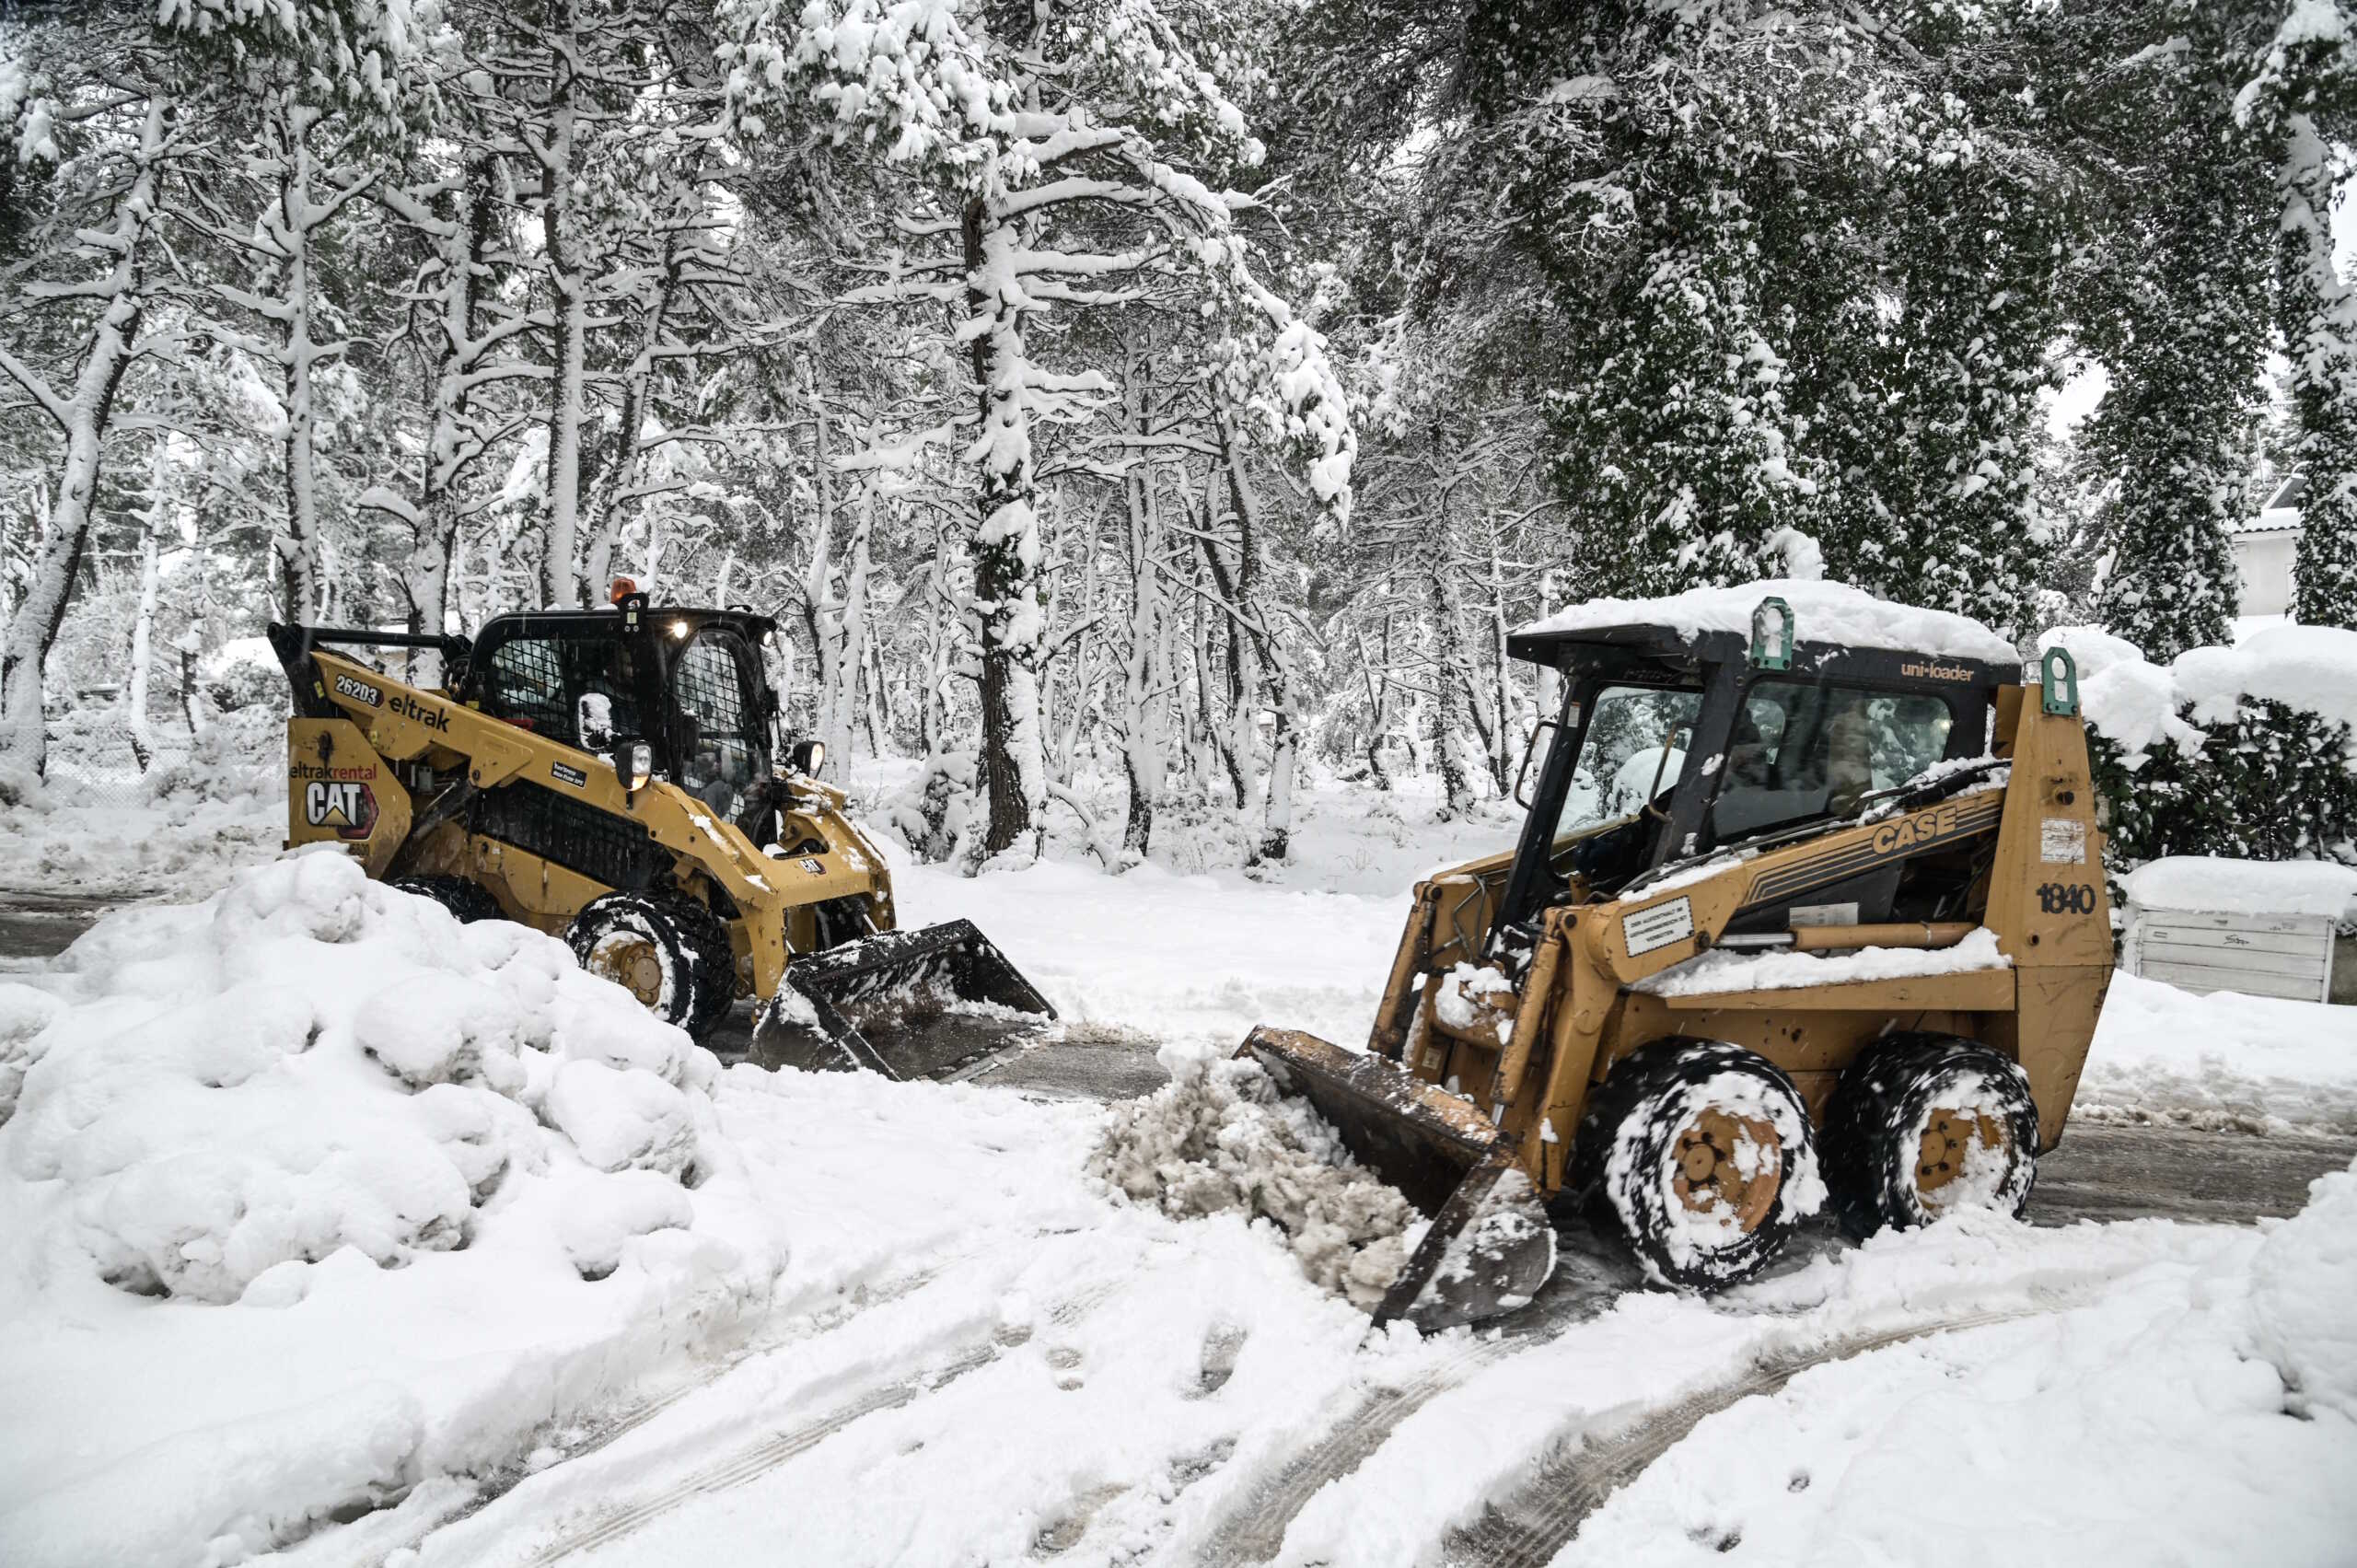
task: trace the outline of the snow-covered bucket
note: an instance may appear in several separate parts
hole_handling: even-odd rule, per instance
[[[2197,993],[2225,991],[2311,1002],[2332,1000],[2336,931],[2357,909],[2357,868],[2319,862],[2261,863],[2207,856],[2180,856],[2153,861],[2123,879],[2128,897],[2122,965],[2127,971]]]

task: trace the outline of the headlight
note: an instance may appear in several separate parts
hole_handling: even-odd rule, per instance
[[[806,740],[796,743],[789,749],[788,765],[792,772],[802,776],[815,778],[819,775],[826,759],[826,749],[822,741]]]

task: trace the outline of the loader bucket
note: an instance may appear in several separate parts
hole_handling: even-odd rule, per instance
[[[916,930],[882,933],[792,959],[779,994],[761,1009],[752,1041],[754,1058],[765,1066],[822,1070],[865,1069],[896,1079],[963,1076],[1042,1021],[1055,1017],[1054,1009],[970,921],[958,920]]]
[[[1258,1061],[1281,1089],[1302,1096],[1335,1129],[1354,1157],[1430,1217],[1433,1223],[1373,1315],[1376,1328],[1401,1317],[1428,1330],[1480,1320],[1524,1306],[1550,1274],[1554,1264],[1554,1232],[1515,1160],[1515,1140],[1491,1122],[1472,1103],[1418,1079],[1385,1058],[1344,1050],[1306,1033],[1255,1028],[1237,1054]]]

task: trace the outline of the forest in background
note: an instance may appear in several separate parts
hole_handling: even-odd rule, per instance
[[[2348,19],[2335,4],[1395,0],[171,0],[144,5],[0,4],[0,793],[37,793],[51,713],[88,691],[121,708],[142,767],[163,727],[203,724],[206,661],[273,619],[462,630],[518,607],[598,603],[625,572],[663,600],[751,603],[792,631],[800,719],[832,748],[923,758],[921,854],[1029,855],[1059,816],[1111,865],[1151,853],[1157,815],[1226,812],[1246,825],[1247,859],[1286,855],[1294,781],[1311,760],[1380,789],[1408,772],[1435,777],[1448,810],[1506,792],[1541,694],[1505,657],[1505,629],[1570,601],[1774,575],[1796,530],[1817,541],[1830,575],[1889,597],[1971,612],[2025,643],[2061,621],[2099,621],[2159,660],[2233,635],[2231,531],[2276,473],[2305,473],[2297,618],[2357,626],[2357,309],[2334,263],[2329,218],[2357,98]],[[2048,406],[2066,377],[2100,371],[2109,388],[2086,423],[2058,436]]]

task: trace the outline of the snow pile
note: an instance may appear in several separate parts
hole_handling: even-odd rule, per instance
[[[2043,1257],[2049,1270],[2127,1243],[2142,1243],[2151,1258],[2090,1300],[2067,1295],[2008,1321],[1981,1322],[1805,1367],[1789,1383],[1713,1413],[1589,1517],[1557,1563],[1715,1563],[1738,1546],[1744,1562],[1800,1566],[1824,1562],[1829,1539],[1857,1562],[1923,1565],[1947,1561],[1963,1534],[1989,1559],[2129,1565],[2154,1562],[2344,1563],[2353,1516],[2346,1480],[2357,1470],[2357,1424],[2350,1417],[2357,1349],[2345,1294],[2357,1281],[2357,1179],[2342,1173],[2319,1181],[2310,1209],[2271,1234],[2147,1223],[2038,1235],[1985,1222],[1971,1228],[1996,1266],[2018,1273]]]
[[[2131,644],[2095,627],[2065,626],[2049,633],[2044,644],[2067,648],[2077,667],[2082,709],[2087,722],[2133,759],[2165,739],[2191,757],[2203,740],[2197,725],[2232,722],[2245,700],[2270,701],[2314,714],[2328,724],[2357,726],[2357,631],[2286,623],[2259,630],[2235,645],[2189,648],[2166,668],[2153,664]]]
[[[2197,996],[2160,981],[2115,972],[2074,1100],[2073,1116],[2265,1131],[2303,1128],[2357,1134],[2357,1008],[2222,993]]]
[[[1667,997],[1736,991],[1789,989],[1830,984],[1953,974],[2007,968],[2011,961],[1999,949],[1995,934],[1982,926],[1946,948],[1865,947],[1841,954],[1776,950],[1748,953],[1734,950],[1709,950],[1633,985],[1633,990]]]
[[[41,1443],[26,1423],[0,1448],[0,1559],[20,1563],[193,1560],[224,1537],[240,1553],[296,1535],[322,1515],[396,1497],[428,1474],[502,1459],[532,1426],[765,1301],[784,1249],[743,1191],[742,1164],[710,1100],[715,1061],[612,985],[579,970],[563,944],[509,922],[461,925],[439,906],[369,881],[354,861],[325,849],[245,872],[210,903],[110,915],[68,950],[44,985],[0,987],[0,1204],[13,1218],[0,1247],[0,1383],[14,1408],[74,1409],[75,1443]],[[137,1390],[169,1383],[175,1399],[158,1409]],[[389,1386],[388,1360],[414,1375]]]
[[[2131,760],[2138,758],[2165,739],[2191,756],[2201,745],[2201,732],[2177,715],[2181,703],[2171,672],[2144,659],[2135,645],[2094,626],[2065,626],[2049,631],[2041,641],[2042,647],[2061,646],[2071,655],[2076,671],[2082,713],[2087,724],[2115,743]]]
[[[1421,1235],[1422,1219],[1403,1196],[1358,1166],[1333,1130],[1303,1099],[1283,1095],[1259,1063],[1178,1047],[1167,1047],[1158,1054],[1172,1081],[1153,1094],[1115,1107],[1088,1169],[1129,1197],[1178,1219],[1237,1212],[1274,1222],[1310,1280],[1368,1310],[1378,1303]]]
[[[1753,613],[1765,597],[1782,597],[1794,610],[1795,642],[1894,650],[2013,665],[2019,657],[2014,645],[1977,621],[1956,613],[1891,603],[1844,584],[1795,577],[1762,580],[1724,587],[1703,587],[1655,599],[1597,598],[1575,605],[1517,629],[1515,636],[1549,636],[1634,624],[1668,626],[1689,642],[1704,633],[1729,633],[1750,637]]]
[[[2330,1411],[2349,1422],[2357,1422],[2357,1316],[2349,1309],[2357,1294],[2357,1168],[2328,1174],[2311,1184],[2309,1206],[2270,1232],[2252,1262],[2251,1340],[2255,1349],[2282,1374],[2293,1414],[2322,1418]]]
[[[2044,1229],[1975,1212],[1841,1249],[1712,1299],[1631,1291],[1593,1319],[1486,1365],[1401,1421],[1380,1448],[1311,1500],[1288,1529],[1279,1562],[1401,1568],[1431,1559],[1483,1561],[1501,1518],[1541,1529],[1591,1505],[1554,1564],[1945,1564],[1965,1539],[1990,1560],[2100,1564],[2347,1562],[2357,1426],[2330,1404],[2349,1392],[2357,1178],[2320,1181],[2307,1213],[2274,1231],[2147,1221]]]
[[[2190,855],[2164,857],[2148,863],[2121,878],[2130,901],[2142,908],[2255,915],[2306,915],[2342,921],[2357,902],[2357,868],[2323,861],[2258,862],[2224,857]]]

